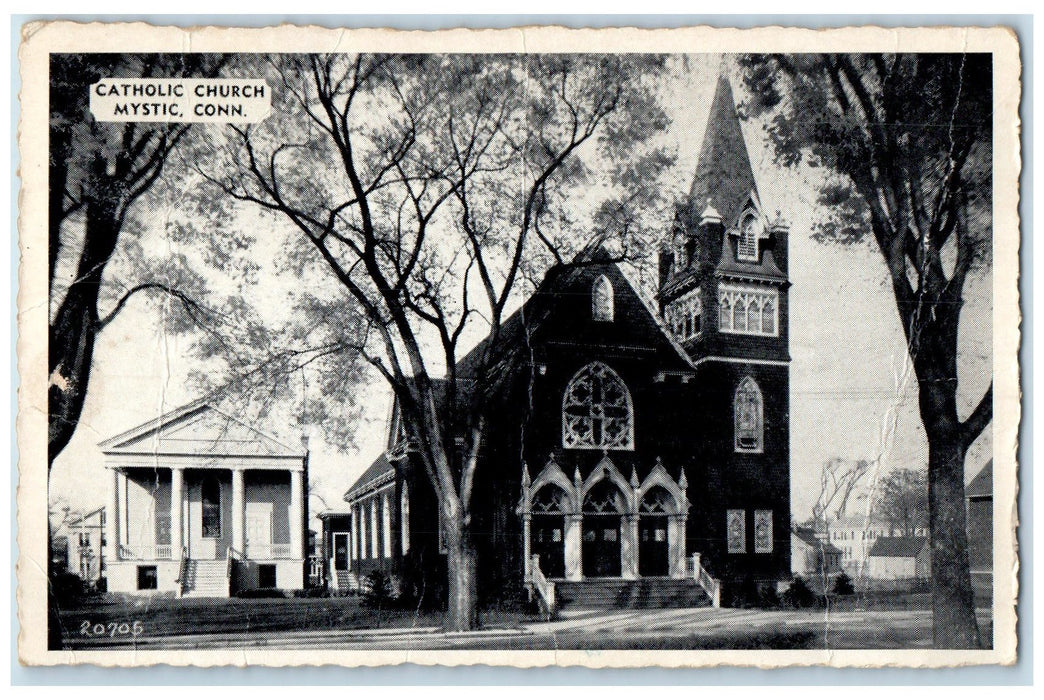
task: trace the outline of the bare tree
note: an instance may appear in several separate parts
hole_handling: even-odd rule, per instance
[[[343,296],[323,303],[358,308],[361,320],[337,340],[341,347],[365,358],[393,389],[420,462],[437,497],[449,570],[448,629],[472,629],[477,623],[475,550],[471,530],[473,486],[485,434],[489,401],[502,379],[494,353],[505,317],[528,282],[550,263],[565,263],[582,224],[572,217],[584,207],[578,186],[601,171],[623,183],[648,164],[667,162],[662,154],[643,145],[667,122],[644,75],[662,62],[654,57],[584,56],[445,56],[339,55],[272,59],[273,74],[280,76],[282,113],[259,127],[237,129],[220,182],[230,195],[281,215],[296,228],[312,254],[332,275]],[[630,221],[655,178],[650,177],[600,210],[601,220]],[[466,387],[457,365],[475,332],[487,332],[489,339]]]
[[[817,500],[813,507],[812,518],[816,526],[826,525],[829,521],[846,516],[849,502],[857,492],[872,463],[867,460],[858,460],[852,461],[839,458],[833,458],[824,463],[820,473],[820,488]]]

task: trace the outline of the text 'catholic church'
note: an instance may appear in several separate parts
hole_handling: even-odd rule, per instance
[[[493,410],[476,476],[472,519],[482,591],[506,591],[545,577],[566,588],[579,581],[712,580],[733,584],[783,581],[790,570],[790,482],[787,228],[763,212],[729,83],[723,76],[718,83],[693,185],[660,249],[658,304],[648,302],[624,270],[600,246],[591,246],[572,264],[553,267],[528,301],[505,324],[498,346],[525,346],[527,354]],[[403,577],[420,576],[435,587],[445,582],[435,496],[421,466],[395,448],[402,431],[396,410],[390,429],[388,449],[345,494],[350,517],[339,560],[357,583],[375,568]],[[463,377],[483,345],[461,362]]]

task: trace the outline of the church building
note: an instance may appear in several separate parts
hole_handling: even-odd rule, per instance
[[[480,596],[550,581],[564,591],[587,582],[700,582],[709,605],[720,582],[724,600],[742,584],[770,585],[789,578],[791,554],[787,227],[763,211],[728,79],[721,77],[717,85],[693,183],[660,247],[657,298],[650,301],[628,272],[603,246],[592,244],[570,263],[551,268],[533,295],[505,322],[498,346],[526,348],[490,417],[474,488],[472,529],[477,543]],[[406,580],[419,577],[429,586],[445,585],[445,565],[433,490],[420,466],[402,446],[398,412],[393,412],[386,450],[347,492],[351,537],[347,558],[360,582],[375,568]],[[482,344],[460,363],[462,377],[486,346]]]

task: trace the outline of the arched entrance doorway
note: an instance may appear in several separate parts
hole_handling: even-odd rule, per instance
[[[619,577],[621,573],[621,554],[622,516],[626,509],[626,500],[617,486],[610,481],[605,480],[593,485],[584,498],[582,510],[583,519],[582,528],[582,569],[584,577]]]
[[[540,569],[547,577],[560,578],[565,576],[564,542],[565,522],[565,514],[567,510],[568,499],[563,489],[554,484],[548,484],[533,496],[531,507],[531,537],[530,542],[531,554],[539,556]]]
[[[668,537],[668,514],[675,511],[675,499],[663,486],[656,486],[646,492],[641,501],[639,511],[639,575],[644,576],[668,576],[670,572]]]

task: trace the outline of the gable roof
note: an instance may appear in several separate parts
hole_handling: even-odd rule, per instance
[[[870,557],[891,557],[910,558],[918,556],[929,543],[926,537],[879,537],[868,552]]]
[[[991,458],[986,464],[972,480],[966,488],[966,498],[992,498],[993,493],[992,474],[993,461]]]
[[[293,449],[262,431],[220,410],[204,399],[176,409],[98,444],[104,454],[190,455],[213,456],[284,457],[303,458],[305,453]]]
[[[395,474],[395,467],[389,460],[386,453],[381,453],[349,488],[342,498],[347,502],[367,492],[392,480]]]
[[[700,214],[710,202],[720,215],[726,228],[735,225],[742,208],[749,196],[758,192],[750,160],[735,104],[731,84],[723,71],[719,76],[704,137],[699,154],[696,172],[689,193],[689,200],[694,220],[698,220]]]
[[[793,530],[793,535],[807,545],[827,553],[832,553],[840,554],[841,550],[829,542],[819,538],[812,529],[798,527]]]

